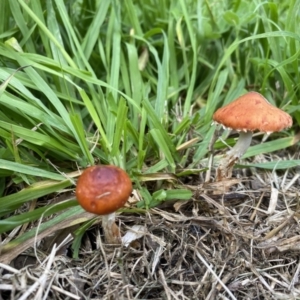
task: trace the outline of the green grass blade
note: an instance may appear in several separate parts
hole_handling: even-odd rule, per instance
[[[27,166],[26,165],[0,159],[0,169],[8,170],[14,172],[30,175],[38,177],[46,178],[56,180],[65,180],[65,177],[59,174],[58,174],[44,170],[35,167]]]
[[[35,209],[35,210],[23,213],[20,215],[13,216],[8,218],[4,220],[0,220],[0,234],[8,231],[13,229],[18,226],[23,225],[23,224],[35,221],[39,219],[42,214],[45,218],[47,217],[60,212],[64,210],[73,206],[78,205],[77,201],[64,201],[64,202],[43,207]]]
[[[275,161],[263,163],[253,163],[241,164],[237,164],[237,167],[242,167],[240,168],[248,167],[252,167],[260,169],[275,170],[286,170],[290,168],[299,167],[300,165],[300,160],[283,160],[279,161]]]
[[[291,136],[292,137],[288,137],[282,138],[268,142],[266,142],[253,146],[251,146],[243,156],[242,158],[247,158],[255,156],[261,154],[265,153],[269,153],[280,150],[285,149],[293,145],[298,142],[298,138]]]
[[[18,192],[10,195],[5,196],[0,198],[0,214],[1,216],[5,215],[18,208],[22,204],[32,200],[61,190],[72,185],[71,180],[65,180],[63,181],[46,181],[38,182],[35,184],[26,188],[25,188]],[[39,172],[34,172],[37,173]]]

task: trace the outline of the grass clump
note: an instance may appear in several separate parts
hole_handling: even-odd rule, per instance
[[[38,267],[44,281],[49,280],[45,270],[50,269],[59,250],[54,244],[60,244],[76,269],[77,261],[71,259],[73,254],[78,255],[78,265],[87,275],[76,279],[80,287],[75,291],[73,282],[66,280],[68,296],[78,299],[83,296],[121,299],[121,294],[129,298],[154,299],[214,299],[220,294],[241,299],[249,289],[251,297],[298,296],[298,288],[291,271],[282,284],[277,282],[288,267],[296,272],[295,257],[289,252],[283,257],[285,242],[296,239],[297,230],[286,232],[297,219],[297,194],[292,187],[300,183],[297,177],[300,115],[299,111],[299,3],[295,1],[213,1],[188,1],[182,0],[106,1],[35,1],[12,0],[0,2],[0,171],[0,205],[1,263],[9,264],[42,239],[46,246],[34,248],[40,259],[49,259],[47,268],[42,263]],[[273,135],[263,144],[259,135],[244,156],[235,175],[238,190],[245,198],[237,197],[238,206],[224,203],[225,196],[210,193],[218,188],[213,182],[214,173],[213,156],[217,159],[227,146],[234,143],[233,138],[224,134],[216,142],[216,127],[211,125],[212,113],[250,89],[258,91],[274,104],[292,115],[295,124],[291,129]],[[130,227],[136,223],[149,231],[136,246],[121,253],[119,257],[105,258],[106,249],[97,238],[89,242],[85,231],[100,220],[79,208],[73,192],[80,170],[92,164],[113,164],[125,169],[133,180],[135,193],[120,219]],[[102,261],[99,268],[87,262],[82,255],[85,249],[93,259],[98,260],[89,251],[96,248],[101,253]],[[60,278],[53,276],[53,286],[48,292],[54,300],[63,292]],[[134,264],[136,258],[142,258],[141,250],[152,252],[144,257],[148,265]],[[271,244],[269,235],[260,240],[259,235],[269,231],[279,244]],[[22,276],[22,271],[6,267],[6,271]],[[91,276],[96,271],[105,283],[100,283]],[[34,283],[28,281],[28,296],[33,290]],[[76,239],[69,248],[69,232]],[[291,222],[280,228],[284,216]],[[101,234],[98,227],[92,227],[97,237]],[[198,260],[193,268],[190,260],[196,256]],[[118,259],[124,263],[123,268],[115,264]],[[18,296],[24,292],[20,287],[16,287]],[[274,267],[273,258],[282,265]],[[230,255],[228,241],[234,247]],[[252,181],[243,184],[242,177]],[[203,262],[209,261],[209,268],[204,267]],[[63,263],[60,272],[67,272]],[[115,279],[108,269],[118,275]],[[2,295],[11,295],[9,289]],[[282,236],[277,236],[276,227]],[[230,265],[235,271],[230,274]]]

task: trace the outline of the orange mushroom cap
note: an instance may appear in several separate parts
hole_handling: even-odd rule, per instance
[[[243,131],[254,131],[256,130],[269,133],[283,130],[292,126],[292,119],[290,115],[278,108],[272,105],[260,94],[256,92],[248,92],[248,93],[238,98],[234,101],[216,111],[213,116],[214,121],[232,129]]]
[[[130,178],[124,170],[115,166],[109,165],[98,165],[89,167],[83,171],[77,182],[76,192],[76,196],[79,203],[86,211],[100,215],[104,215],[112,213],[125,205],[132,191],[132,184]]]

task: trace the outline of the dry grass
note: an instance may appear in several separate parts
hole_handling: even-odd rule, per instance
[[[166,203],[160,207],[149,211],[144,215],[120,215],[118,219],[123,233],[134,225],[140,225],[145,228],[141,238],[131,243],[129,247],[112,247],[101,242],[101,226],[96,226],[84,236],[79,259],[72,259],[69,250],[70,240],[63,241],[59,247],[53,246],[48,252],[37,249],[24,253],[12,261],[11,265],[1,264],[0,291],[2,299],[235,299],[300,299],[299,262],[300,239],[299,234],[299,174],[291,172],[267,172],[255,173],[251,176],[241,169],[235,174],[236,178],[245,178],[233,187],[234,191],[224,194],[211,193],[212,186],[208,184],[199,186],[199,178],[189,178],[195,191],[193,200],[186,202]]]

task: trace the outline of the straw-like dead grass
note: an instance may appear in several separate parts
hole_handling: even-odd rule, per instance
[[[261,172],[247,178],[240,170],[239,176],[248,180],[237,180],[233,191],[224,194],[212,193],[216,186],[207,184],[196,188],[192,201],[167,203],[142,215],[119,215],[118,220],[123,233],[134,225],[142,225],[142,237],[132,242],[129,247],[112,247],[101,242],[101,226],[95,226],[84,237],[79,259],[72,259],[67,246],[71,241],[65,240],[60,247],[53,246],[46,256],[37,250],[38,262],[31,252],[24,253],[13,261],[11,265],[0,264],[0,299],[300,299],[299,273],[300,269],[299,255],[300,251],[299,204],[299,174],[290,172]]]

